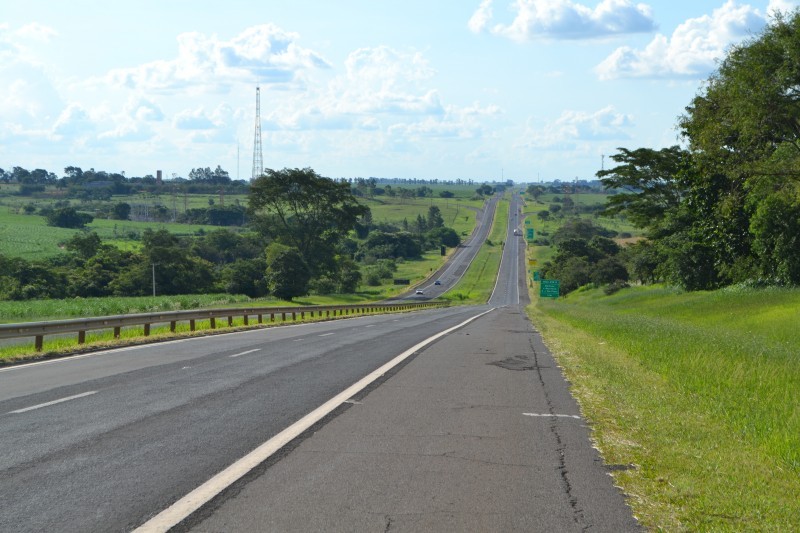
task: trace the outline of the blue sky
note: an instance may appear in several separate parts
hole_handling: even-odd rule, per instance
[[[639,3],[626,0],[415,0],[272,1],[140,0],[136,2],[25,0],[0,0],[0,168],[44,168],[60,176],[67,165],[141,176],[163,170],[166,176],[186,176],[191,168],[221,165],[235,178],[249,179],[252,169],[256,85],[260,85],[264,165],[269,168],[310,167],[327,177],[381,177],[535,181],[590,179],[616,147],[661,147],[677,144],[676,120],[729,47],[759,32],[775,10],[790,11],[798,2],[787,0],[657,0]]]

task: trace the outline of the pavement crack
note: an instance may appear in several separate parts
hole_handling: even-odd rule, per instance
[[[386,525],[384,531],[385,533],[390,531],[392,526],[393,520],[391,516],[390,515],[386,515],[385,517],[386,521]]]
[[[565,454],[566,446],[560,433],[558,418],[553,416],[549,429],[555,440],[556,445],[555,450],[558,455],[558,464],[557,469],[561,478],[561,482],[564,492],[573,514],[573,519],[576,524],[581,530],[585,531],[592,527],[591,524],[587,524],[584,515],[584,511],[580,506],[577,497],[573,494]],[[539,355],[533,343],[532,337],[528,339],[531,348],[535,370],[545,398],[547,406],[547,412],[554,416],[557,412],[554,405],[545,382],[544,377],[541,371],[543,367],[539,363]]]

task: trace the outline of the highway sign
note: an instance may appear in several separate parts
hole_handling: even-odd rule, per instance
[[[545,298],[558,298],[559,296],[560,284],[559,280],[541,280],[540,291],[540,297]]]
[[[526,229],[527,233],[527,239],[530,240],[534,239],[534,228],[528,228]]]
[[[536,266],[538,263],[537,259],[528,259],[528,265],[531,266]]]
[[[533,276],[533,280],[536,281],[541,281],[541,276],[540,271],[536,270],[538,271],[534,271]]]

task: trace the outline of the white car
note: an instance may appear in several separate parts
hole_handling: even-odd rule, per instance
[[[424,295],[424,291],[420,289],[417,289],[415,292],[416,295]]]

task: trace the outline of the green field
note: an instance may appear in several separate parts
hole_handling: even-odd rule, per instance
[[[599,290],[584,291],[553,301],[534,300],[529,312],[557,358],[594,429],[594,436],[608,464],[630,465],[630,469],[614,472],[616,481],[628,495],[635,514],[647,528],[686,531],[788,531],[800,529],[800,335],[798,331],[799,289],[758,290],[734,288],[712,292],[683,293],[667,288],[631,288],[607,297]]]

